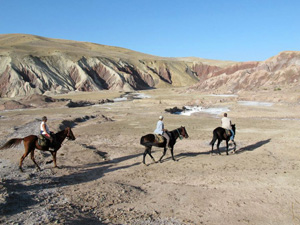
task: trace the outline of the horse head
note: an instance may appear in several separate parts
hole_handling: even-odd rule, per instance
[[[67,127],[66,129],[67,133],[66,138],[69,140],[75,140],[76,139],[70,127]]]
[[[189,136],[185,128],[186,127],[181,126],[180,131],[180,135],[185,138],[188,138]]]

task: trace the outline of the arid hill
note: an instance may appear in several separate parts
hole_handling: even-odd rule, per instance
[[[46,92],[59,93],[63,93],[76,90],[80,91],[111,90],[139,90],[157,87],[176,86],[187,86],[195,84],[198,80],[199,73],[198,68],[214,66],[222,67],[233,64],[233,62],[206,60],[198,58],[165,58],[144,54],[126,49],[90,43],[46,38],[38,36],[19,34],[0,35],[0,97],[11,97],[35,94],[43,94]]]
[[[265,61],[259,62],[240,62],[209,60],[195,57],[181,58],[168,58],[149,55],[122,48],[91,43],[47,38],[32,35],[20,34],[6,34],[0,36],[0,97],[13,97],[37,94],[66,93],[72,91],[118,90],[124,91],[139,90],[153,88],[168,87],[191,86],[191,90],[218,90],[222,92],[236,92],[240,90],[277,89],[284,87],[299,87],[300,65],[300,52],[283,52]]]
[[[281,53],[262,62],[247,62],[234,64],[223,69],[213,71],[205,75],[205,78],[204,78],[190,89],[205,90],[218,90],[223,93],[227,92],[234,93],[241,90],[279,90],[282,88],[296,88],[300,86],[300,52],[291,51],[281,52]]]

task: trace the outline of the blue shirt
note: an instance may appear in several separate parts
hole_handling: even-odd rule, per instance
[[[163,130],[164,128],[164,124],[162,120],[159,120],[157,123],[156,129],[154,131],[155,134],[160,134],[161,136],[164,132]]]

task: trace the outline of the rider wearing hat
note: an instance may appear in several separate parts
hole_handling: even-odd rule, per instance
[[[156,129],[154,131],[155,134],[157,134],[161,135],[166,138],[167,141],[166,146],[167,147],[169,147],[170,138],[167,132],[167,129],[164,129],[164,124],[163,120],[164,118],[163,116],[159,116],[159,121],[157,123]]]

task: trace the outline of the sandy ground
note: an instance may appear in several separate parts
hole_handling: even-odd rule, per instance
[[[0,151],[0,224],[169,224],[207,224],[211,225],[228,224],[265,224],[300,224],[300,156],[299,152],[300,122],[300,103],[294,101],[296,93],[256,93],[241,93],[237,96],[212,96],[198,92],[186,92],[184,88],[142,91],[151,98],[76,108],[69,108],[53,104],[48,109],[44,108],[4,111],[0,111],[0,145],[14,137],[21,137],[38,133],[40,118],[44,115],[48,115],[48,124],[53,131],[58,132],[62,121],[68,120],[76,137],[76,141],[66,141],[58,153],[58,163],[60,169],[53,168],[53,164],[45,164],[53,158],[49,153],[36,150],[36,159],[43,171],[38,172],[29,157],[25,158],[22,174],[18,169],[19,160],[24,151],[23,145]],[[228,107],[228,114],[237,127],[237,153],[226,156],[224,143],[221,144],[222,155],[210,154],[212,133],[213,129],[220,125],[221,115],[202,113],[195,113],[190,116],[172,115],[165,112],[166,108],[196,105],[206,107]],[[166,128],[172,130],[184,125],[190,137],[176,143],[174,152],[178,162],[172,161],[168,151],[162,163],[152,163],[148,155],[146,159],[148,166],[142,164],[144,147],[139,144],[141,136],[153,132],[159,115],[164,115]],[[98,93],[75,93],[55,98],[71,98],[75,100],[96,100],[115,97],[121,94],[117,92],[100,92]],[[274,101],[273,106],[241,105],[241,100],[262,101]],[[162,153],[162,149],[153,148],[153,155],[157,161]]]

